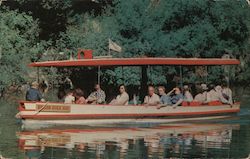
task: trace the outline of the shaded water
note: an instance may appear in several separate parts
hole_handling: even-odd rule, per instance
[[[235,118],[219,121],[195,123],[162,124],[154,125],[150,124],[138,125],[123,125],[96,127],[60,127],[37,130],[22,130],[19,122],[13,117],[17,111],[15,104],[2,101],[0,108],[1,115],[0,118],[0,155],[10,158],[15,158],[20,159],[24,158],[45,159],[63,159],[70,158],[74,159],[87,158],[103,158],[107,159],[128,158],[138,159],[155,158],[246,158],[250,153],[250,105],[250,101],[249,96],[244,96],[242,104],[242,108],[237,119]]]

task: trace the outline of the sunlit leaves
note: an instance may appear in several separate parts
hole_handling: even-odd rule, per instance
[[[37,49],[37,42],[36,42],[38,35],[38,22],[31,17],[23,13],[19,13],[18,11],[11,11],[6,9],[1,11],[0,12],[0,41],[1,53],[2,55],[0,61],[1,66],[0,69],[1,74],[0,79],[0,89],[1,89],[9,85],[13,82],[18,83],[24,82],[28,76],[28,72],[27,65],[30,61],[31,57],[36,55],[38,50]]]

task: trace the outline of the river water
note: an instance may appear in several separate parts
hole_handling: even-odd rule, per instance
[[[56,127],[37,130],[23,130],[19,122],[14,117],[17,111],[17,104],[0,100],[0,140],[0,155],[6,158],[21,159],[82,159],[93,159],[97,158],[114,159],[122,158],[126,159],[169,158],[247,158],[250,153],[250,95],[244,95],[242,98],[242,105],[241,112],[235,117],[226,120],[188,123],[162,124],[154,125],[150,124],[136,125],[115,125],[117,126],[104,125],[100,127],[89,127],[85,126],[77,127]]]

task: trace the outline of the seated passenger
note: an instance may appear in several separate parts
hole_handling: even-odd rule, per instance
[[[65,92],[63,89],[59,89],[57,95],[58,99],[58,103],[59,102],[63,103],[65,100],[66,93]]]
[[[223,83],[222,84],[222,94],[225,99],[229,101],[230,104],[233,104],[232,94],[232,90],[229,88],[227,83],[225,82]]]
[[[201,83],[200,88],[197,89],[198,93],[195,97],[194,100],[195,101],[202,103],[206,103],[207,99],[207,92],[208,88],[206,84],[202,84]]]
[[[215,89],[215,85],[213,84],[209,84],[208,88],[207,97],[207,102],[215,101],[219,101],[219,96]]]
[[[191,93],[190,94],[190,89],[188,85],[184,85],[183,90],[184,88],[183,92],[184,98],[183,100],[188,102],[192,102],[193,101],[193,97]]]
[[[112,100],[110,103],[110,104],[115,105],[128,105],[129,97],[129,95],[127,94],[125,86],[123,84],[119,86],[119,90],[120,94],[115,98],[117,99]]]
[[[84,95],[83,91],[82,90],[78,88],[78,90],[77,88],[74,92],[74,96],[76,101],[74,102],[77,104],[86,104],[86,101],[83,95]]]
[[[88,97],[86,101],[91,103],[92,104],[103,104],[105,103],[105,99],[106,97],[105,93],[101,88],[99,84],[95,84],[95,91],[91,93]]]
[[[144,104],[146,105],[155,106],[159,104],[160,104],[160,99],[158,95],[156,94],[155,93],[155,88],[152,86],[148,86],[148,94],[149,95],[145,96],[144,100]]]
[[[29,101],[43,101],[42,96],[42,94],[39,89],[39,83],[37,82],[32,82],[31,87],[26,93],[26,100]]]
[[[171,105],[172,104],[171,101],[170,96],[165,93],[165,87],[164,86],[160,86],[159,85],[158,90],[160,97],[160,104],[167,105]]]
[[[207,103],[210,102],[215,101],[219,101],[226,104],[230,104],[229,103],[222,95],[221,88],[221,86],[217,86],[216,88],[214,84],[210,84],[209,87],[209,92],[207,94]]]
[[[230,104],[230,101],[224,97],[222,91],[222,87],[219,85],[218,84],[215,88],[215,89],[218,94],[219,101],[224,104],[228,104],[232,105],[234,103],[231,102]]]
[[[173,107],[180,106],[183,101],[183,97],[184,98],[181,92],[180,88],[177,87],[173,89],[174,93],[175,94],[171,95],[171,99],[172,105]]]
[[[72,95],[74,94],[73,90],[69,90],[66,95],[64,99],[64,103],[66,103],[71,104],[75,102],[75,97]]]

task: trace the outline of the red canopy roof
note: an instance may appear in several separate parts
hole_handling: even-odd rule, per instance
[[[82,59],[72,60],[52,61],[40,62],[36,62],[29,64],[29,66],[34,67],[61,67],[80,66],[133,66],[154,65],[236,65],[240,64],[240,61],[236,59],[231,59],[211,58],[104,58],[102,59]]]

